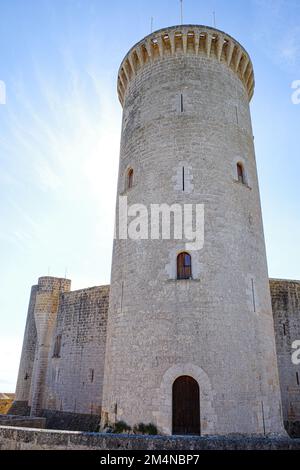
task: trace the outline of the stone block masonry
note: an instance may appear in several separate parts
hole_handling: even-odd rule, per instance
[[[104,364],[109,286],[103,286],[66,293],[61,296],[56,325],[51,344],[49,362],[44,388],[48,391],[43,404],[43,410],[56,410],[72,414],[80,414],[100,416],[102,399],[102,387]],[[55,349],[59,345],[59,350]]]
[[[132,47],[121,63],[118,76],[118,92],[123,111],[117,196],[127,196],[128,205],[142,204],[148,208],[153,204],[204,205],[204,248],[191,251],[191,276],[184,280],[177,278],[177,256],[186,250],[186,239],[177,237],[137,240],[116,238],[114,242],[103,395],[103,423],[123,420],[133,427],[138,422],[153,422],[162,434],[173,434],[175,414],[181,422],[184,433],[192,432],[192,414],[180,413],[181,407],[192,410],[191,400],[185,400],[189,393],[182,393],[178,406],[173,408],[173,384],[190,376],[200,390],[192,395],[200,410],[197,414],[197,433],[214,434],[284,432],[273,323],[253,135],[249,105],[254,89],[254,74],[250,57],[238,42],[222,31],[199,25],[179,25],[154,32]],[[134,171],[133,184],[128,187],[128,170]],[[243,168],[243,180],[239,181],[238,166]],[[120,224],[116,210],[116,234]]]
[[[271,279],[270,283],[276,342],[279,372],[284,420],[287,431],[292,436],[300,436],[300,365],[293,364],[292,359],[292,354],[294,351],[292,348],[293,341],[300,340],[300,281],[292,281]]]
[[[25,428],[35,428],[44,429],[46,426],[46,418],[40,418],[42,417],[36,418],[28,417],[13,415],[0,415],[0,426],[18,427]]]
[[[19,415],[44,416],[47,420],[47,427],[64,429],[85,430],[97,430],[100,420],[102,397],[102,387],[104,364],[109,286],[101,286],[70,292],[70,280],[46,277],[39,279],[38,285],[33,287],[31,295],[18,379],[16,398],[10,410],[11,414]]]
[[[300,450],[300,439],[292,439],[273,436],[267,437],[255,436],[218,436],[196,437],[139,436],[117,435],[113,435],[97,433],[85,433],[58,431],[39,430],[28,430],[20,428],[0,427],[0,450],[116,450],[120,451],[135,450],[151,451],[156,450],[270,450]]]
[[[60,429],[84,431],[96,431],[99,425],[102,398],[104,355],[104,349],[109,298],[109,286],[101,286],[67,293],[60,296],[57,321],[51,342],[53,349],[57,335],[62,335],[60,357],[51,357],[44,387],[47,387],[47,394],[41,415],[47,420],[46,427],[52,429]],[[291,360],[292,350],[291,346],[293,341],[300,338],[300,281],[272,280],[270,285],[275,329],[275,333],[284,420],[285,426],[291,436],[300,436],[299,391],[296,373],[300,367],[293,365]],[[24,389],[20,389],[20,385],[24,379],[24,371],[29,371],[34,360],[33,336],[28,332],[28,343],[24,342],[17,391],[22,394],[18,397],[26,399],[28,391],[26,380]],[[8,413],[23,416],[30,415],[30,407],[27,400],[16,400],[10,409]],[[96,384],[91,383],[91,368],[94,368],[94,376]],[[55,381],[57,368],[59,372],[59,380]],[[29,308],[29,321],[33,313]],[[31,332],[35,328],[33,323]],[[76,365],[79,357],[78,368]]]

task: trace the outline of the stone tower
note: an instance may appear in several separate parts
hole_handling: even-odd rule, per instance
[[[148,208],[153,204],[204,204],[204,245],[202,249],[187,251],[185,239],[145,239],[135,240],[119,235],[119,202],[117,206],[116,227],[117,237],[114,242],[106,356],[102,424],[123,420],[130,425],[153,422],[162,433],[213,434],[283,432],[280,395],[263,228],[249,104],[254,90],[254,78],[251,60],[241,45],[226,33],[204,26],[187,25],[167,28],[150,34],[131,49],[121,64],[118,79],[118,93],[123,109],[123,118],[118,187],[118,196],[127,196],[128,208],[141,203]],[[191,273],[187,276],[178,274],[179,255],[183,252],[187,254],[185,269]]]
[[[16,414],[27,414],[29,413],[33,416],[40,416],[43,408],[43,404],[49,392],[45,387],[45,379],[48,365],[50,349],[56,322],[59,303],[60,294],[66,292],[70,292],[71,281],[63,278],[56,278],[47,276],[39,278],[38,285],[32,287],[23,344],[16,390],[16,395],[12,411]]]

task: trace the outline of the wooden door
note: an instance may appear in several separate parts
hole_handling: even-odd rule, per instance
[[[175,380],[173,385],[172,396],[172,419],[173,435],[200,435],[200,408],[199,385],[192,377],[186,376],[182,376]]]

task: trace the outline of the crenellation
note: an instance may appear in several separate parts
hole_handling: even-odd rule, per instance
[[[213,28],[191,25],[185,26],[177,26],[158,31],[148,36],[134,46],[125,57],[120,67],[118,82],[122,83],[122,90],[118,87],[119,98],[123,106],[128,85],[134,76],[139,74],[150,61],[151,65],[156,60],[164,60],[169,57],[179,55],[177,54],[190,55],[194,54],[197,55],[205,53],[207,58],[213,60],[222,61],[237,74],[248,92],[249,100],[252,98],[254,81],[248,86],[249,77],[253,75],[253,69],[251,61],[247,53],[240,44],[228,35],[220,31]],[[125,68],[129,62],[133,75],[129,75]],[[248,66],[249,70],[249,76],[245,80],[245,71]],[[226,53],[228,43],[229,45],[228,56]],[[240,69],[242,62],[246,64]]]

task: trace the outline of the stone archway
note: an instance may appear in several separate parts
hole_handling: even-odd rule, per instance
[[[214,396],[211,384],[207,374],[198,366],[191,364],[177,364],[168,369],[164,374],[158,391],[156,411],[153,412],[156,419],[157,426],[162,433],[168,435],[172,435],[172,390],[175,380],[181,376],[191,376],[199,385],[201,409],[200,410],[200,421],[201,433],[202,435],[213,434],[217,434],[217,418],[213,406]]]

